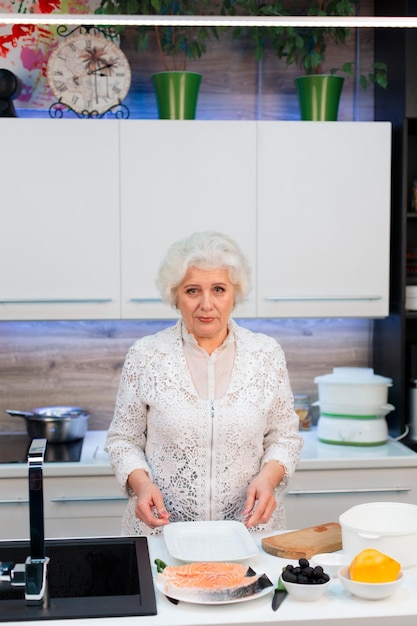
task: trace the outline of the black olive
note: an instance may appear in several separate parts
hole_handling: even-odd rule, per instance
[[[286,570],[284,570],[282,574],[282,576],[283,580],[288,582],[295,583],[297,582],[297,577],[293,572]]]
[[[330,577],[324,572],[322,566],[311,567],[308,560],[304,558],[300,558],[297,566],[294,566],[290,563],[283,568],[282,575],[283,580],[288,582],[302,584],[323,584],[329,581]]]

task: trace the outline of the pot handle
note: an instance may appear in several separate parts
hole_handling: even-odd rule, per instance
[[[33,417],[36,415],[32,412],[30,412],[11,410],[5,409],[5,413],[6,413],[12,416],[17,416],[27,418]]]
[[[377,540],[381,538],[381,536],[379,535],[374,534],[370,533],[363,533],[360,532],[359,531],[358,536],[364,539]]]

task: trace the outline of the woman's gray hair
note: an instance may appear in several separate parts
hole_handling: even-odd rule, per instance
[[[189,268],[194,267],[205,270],[215,269],[219,268],[228,270],[230,280],[234,286],[236,303],[244,301],[250,290],[250,268],[247,260],[237,244],[231,237],[216,231],[205,231],[191,234],[190,236],[171,245],[159,269],[157,285],[163,300],[175,307],[177,302],[177,291]]]

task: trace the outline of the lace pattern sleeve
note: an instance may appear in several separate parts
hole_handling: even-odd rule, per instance
[[[106,449],[110,457],[112,468],[122,490],[128,495],[133,495],[127,484],[128,476],[136,469],[144,469],[151,477],[151,472],[145,458],[145,453],[147,418],[147,404],[141,400],[139,389],[139,383],[141,372],[146,365],[141,357],[140,340],[128,351],[122,371],[117,396],[114,416],[108,431]]]
[[[268,424],[264,439],[264,454],[261,465],[274,460],[279,462],[285,469],[285,475],[278,488],[284,489],[293,475],[299,461],[303,440],[299,433],[299,419],[294,410],[293,398],[285,356],[285,355],[278,343],[272,358],[271,369],[276,372],[276,383],[277,390],[268,414]]]

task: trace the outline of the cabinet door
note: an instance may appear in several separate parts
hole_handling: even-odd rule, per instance
[[[268,317],[379,317],[388,315],[390,212],[391,128],[390,123],[260,122],[259,127],[258,196],[258,315]]]
[[[30,535],[29,524],[29,509],[28,486],[27,479],[11,478],[0,480],[1,484],[0,505],[0,540],[13,539],[28,539]]]
[[[122,494],[114,476],[88,476],[48,477],[44,480],[45,495],[44,499],[45,515],[45,534],[49,537],[75,537],[120,535],[122,523],[122,517],[127,505],[127,498]]]
[[[121,186],[122,218],[122,318],[171,318],[177,316],[171,308],[162,304],[155,284],[158,268],[169,245],[195,231],[216,230],[228,234],[237,240],[255,272],[256,220],[256,123],[248,122],[152,121],[121,121]],[[251,293],[249,299],[235,310],[236,316],[255,316],[255,298]]]
[[[303,471],[297,470],[284,497],[287,528],[295,528],[316,525],[339,520],[339,516],[351,507],[364,503],[384,501],[417,504],[417,491],[414,477],[415,467],[390,467],[386,468],[331,470],[309,470]]]
[[[63,319],[120,317],[119,238],[118,123],[110,120],[92,120],[2,119],[1,123],[2,149],[0,156],[0,170],[2,174],[0,233],[0,319]]]
[[[46,470],[44,474],[44,504],[45,538],[64,537],[111,536],[121,535],[122,517],[127,505],[127,498],[123,496],[114,475],[91,476],[87,475],[51,477]],[[8,478],[1,480],[0,509],[0,539],[28,539],[30,535],[29,528],[28,478]]]

